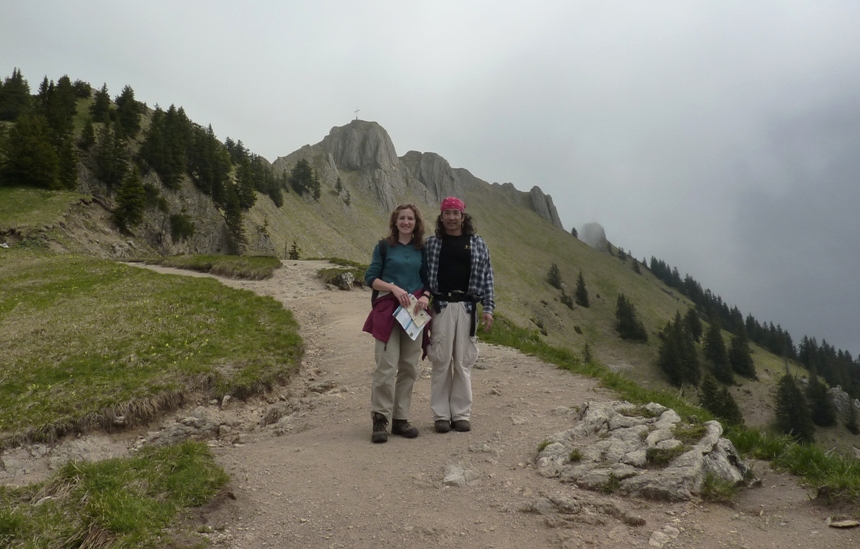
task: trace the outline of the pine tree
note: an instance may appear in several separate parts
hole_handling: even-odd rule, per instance
[[[813,372],[810,376],[808,385],[806,389],[806,396],[810,411],[812,422],[819,426],[831,426],[836,424],[836,410],[828,395],[827,388]]]
[[[143,218],[143,214],[146,203],[146,195],[138,169],[135,167],[131,171],[123,180],[117,192],[116,197],[117,206],[113,213],[113,219],[116,224],[122,231],[127,232],[130,228],[139,224]]]
[[[676,325],[670,320],[661,333],[662,337],[662,341],[658,355],[658,364],[664,372],[669,378],[670,383],[679,388],[685,381],[684,369],[682,363],[681,352],[678,339],[676,335]]]
[[[230,240],[231,253],[240,255],[246,243],[246,239],[243,224],[241,207],[237,191],[233,184],[228,184],[225,190],[225,209],[224,214]]]
[[[576,303],[583,307],[589,308],[589,298],[584,279],[581,270],[580,271],[577,280],[576,286],[575,295],[574,295]]]
[[[18,68],[14,68],[12,76],[6,78],[0,90],[0,121],[15,121],[28,110],[31,100],[29,85],[22,75]]]
[[[692,308],[690,308],[685,315],[684,319],[687,329],[696,343],[700,342],[703,334],[703,328],[698,313]]]
[[[684,383],[690,383],[697,386],[701,376],[696,348],[691,336],[687,330],[679,312],[677,312],[673,321],[669,321],[661,333],[662,341],[658,356],[658,363],[669,377],[672,384],[679,387]]]
[[[622,339],[630,339],[647,342],[648,336],[643,324],[638,320],[634,306],[623,294],[619,294],[616,304],[616,331],[618,331]]]
[[[343,190],[343,186],[341,178],[338,175],[336,182],[335,189],[337,194],[339,195]]]
[[[736,334],[732,337],[728,354],[729,363],[734,371],[739,374],[750,379],[757,379],[756,371],[744,325],[742,323],[736,330]]]
[[[578,232],[575,227],[572,227],[571,229],[571,233],[573,237],[578,239]]]
[[[107,124],[100,130],[94,155],[96,177],[107,185],[111,189],[120,185],[128,172],[128,152],[125,141],[115,128],[111,124]]]
[[[29,186],[47,189],[57,189],[61,187],[59,179],[59,159],[52,143],[53,135],[44,116],[26,114],[19,117],[17,122],[10,130],[5,143],[5,158],[0,166],[0,180],[4,186]]]
[[[301,195],[309,192],[317,201],[320,196],[320,185],[318,180],[314,173],[313,169],[307,160],[301,158],[291,170],[289,178],[290,185],[294,191]]]
[[[559,269],[556,263],[552,263],[547,273],[546,279],[549,284],[554,287],[558,289],[562,289],[562,281]]]
[[[722,411],[720,404],[720,395],[719,388],[714,378],[710,375],[705,375],[701,385],[699,394],[700,404],[703,408],[710,412],[717,417],[721,417]]]
[[[800,442],[814,442],[814,427],[808,407],[801,391],[791,375],[784,375],[778,383],[776,398],[776,415],[777,423],[782,432],[790,435]]]
[[[716,415],[729,425],[738,426],[743,426],[744,422],[742,414],[735,400],[726,386],[723,386],[719,393],[719,403],[720,413]]]
[[[76,190],[78,182],[78,156],[74,144],[73,136],[69,135],[63,141],[60,147],[58,158],[58,178],[60,187],[69,190]]]
[[[706,358],[711,364],[715,378],[726,384],[730,384],[734,382],[732,370],[728,360],[727,352],[722,338],[720,324],[714,319],[710,324],[708,330],[705,335],[704,345],[704,353]]]
[[[79,139],[78,144],[84,151],[88,151],[96,141],[94,127],[91,119],[87,119],[83,127],[81,135]]]
[[[289,250],[288,258],[291,260],[298,260],[300,257],[300,251],[295,240],[294,240]]]
[[[93,103],[90,108],[90,113],[94,122],[101,123],[108,123],[110,119],[110,115],[111,101],[106,84],[103,84],[102,88],[96,92]]]
[[[143,111],[143,105],[135,100],[133,90],[130,86],[126,85],[123,89],[121,94],[116,98],[115,102],[117,106],[117,121],[122,129],[124,134],[131,139],[135,138],[140,129],[140,117]]]
[[[632,265],[632,269],[635,273],[640,274],[641,274],[641,270],[640,266],[639,261],[634,258],[633,257]]]

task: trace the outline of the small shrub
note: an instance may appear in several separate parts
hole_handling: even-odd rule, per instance
[[[684,445],[680,445],[673,448],[650,448],[646,450],[646,463],[651,467],[656,467],[660,468],[668,466],[671,462],[673,460],[684,453],[689,450],[689,447]]]
[[[174,244],[178,241],[186,240],[194,235],[195,231],[195,225],[191,217],[183,213],[170,215],[171,239]]]
[[[700,495],[706,501],[726,504],[731,503],[733,497],[737,489],[736,485],[730,481],[718,477],[712,473],[708,473],[704,479]]]
[[[296,241],[294,240],[289,250],[288,255],[288,259],[293,260],[298,260],[300,257],[300,250],[297,245]]]
[[[614,473],[610,473],[608,480],[600,487],[600,491],[605,494],[611,494],[618,490],[620,486],[621,479],[617,477]]]
[[[537,452],[539,453],[541,452],[553,442],[549,440],[544,440],[538,445]]]
[[[634,407],[624,408],[619,410],[618,409],[619,413],[627,417],[639,417],[652,418],[660,416],[654,413],[646,408],[642,406],[636,406]]]
[[[573,448],[570,453],[568,457],[570,462],[574,462],[576,463],[581,462],[583,456],[581,450],[577,448]]]
[[[674,437],[686,445],[693,445],[699,442],[704,436],[707,431],[707,427],[703,424],[696,425],[677,426],[673,431]]]

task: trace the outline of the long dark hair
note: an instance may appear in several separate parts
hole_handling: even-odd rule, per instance
[[[476,231],[470,215],[464,212],[463,215],[462,234],[468,236],[475,235]],[[437,218],[436,223],[435,234],[438,238],[442,238],[446,234],[441,214]]]
[[[389,225],[389,234],[386,239],[391,247],[396,246],[399,242],[399,231],[396,225],[399,214],[402,210],[409,209],[413,211],[415,218],[415,225],[412,236],[412,243],[416,249],[420,249],[424,247],[424,223],[419,209],[413,204],[401,204],[396,207],[390,216]]]

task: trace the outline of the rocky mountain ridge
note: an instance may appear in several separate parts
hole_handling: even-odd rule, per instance
[[[316,162],[315,166],[327,182],[333,185],[343,171],[357,172],[360,187],[377,201],[381,209],[390,211],[400,202],[413,198],[429,203],[438,202],[447,196],[463,196],[466,190],[487,183],[462,168],[452,168],[448,161],[436,153],[411,151],[398,158],[393,142],[387,132],[379,123],[355,120],[345,126],[333,127],[327,136],[315,145],[307,145],[294,152],[276,159],[272,164],[275,170],[286,172],[300,159],[312,160],[321,156],[325,162]],[[564,229],[551,197],[543,192],[538,186],[534,186],[528,194],[530,207],[541,217],[557,227]]]

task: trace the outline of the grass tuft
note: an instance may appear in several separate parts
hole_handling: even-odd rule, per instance
[[[275,270],[281,267],[281,262],[278,258],[271,256],[242,256],[220,255],[202,255],[183,255],[145,260],[147,264],[197,271],[231,278],[253,280],[262,280],[271,278]]]
[[[737,490],[737,486],[733,482],[725,480],[717,476],[712,473],[708,473],[704,478],[700,494],[705,501],[728,504],[731,503],[734,496]]]
[[[215,462],[209,449],[204,443],[186,442],[175,446],[143,449],[137,456],[94,462],[71,462],[62,467],[49,481],[20,488],[0,487],[0,546],[11,549],[35,547],[156,547],[171,546],[171,537],[167,528],[180,509],[199,506],[209,501],[228,481],[229,477]],[[183,537],[193,533],[184,531]]]
[[[676,458],[688,451],[691,448],[682,444],[671,448],[648,448],[646,451],[646,463],[649,467],[662,468],[666,467]]]

